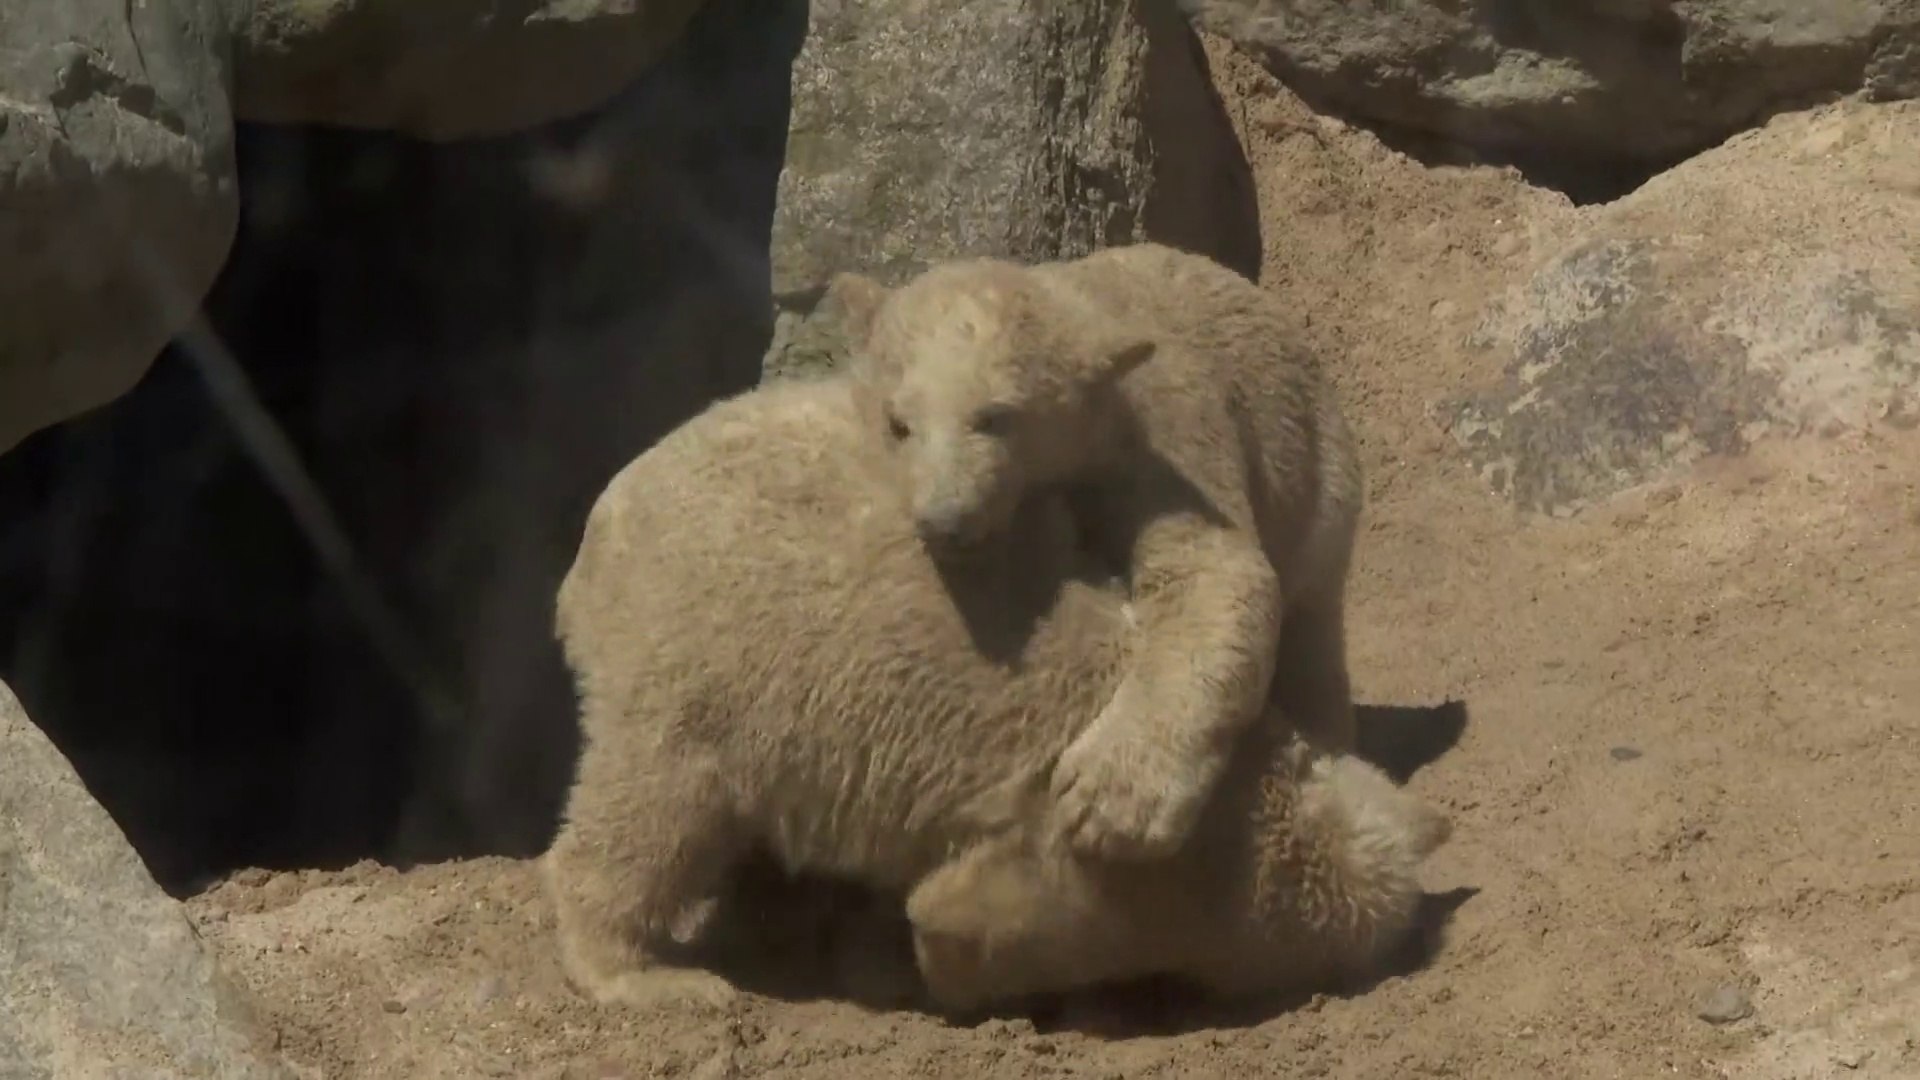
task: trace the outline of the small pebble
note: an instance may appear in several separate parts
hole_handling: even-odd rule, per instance
[[[386,999],[382,1004],[382,1009],[389,1014],[400,1014],[406,1012],[407,1006],[403,1002],[395,998]]]
[[[1734,1023],[1751,1015],[1753,1010],[1750,997],[1744,989],[1731,985],[1723,985],[1713,990],[1702,999],[1696,1011],[1697,1016],[1706,1022],[1718,1025]]]
[[[488,976],[478,982],[472,992],[472,1002],[475,1007],[483,1007],[498,999],[503,991],[503,982],[498,976]]]
[[[740,1075],[740,1069],[733,1048],[722,1048],[690,1073],[690,1080],[729,1080]],[[622,1072],[614,1075],[624,1080],[626,1074]]]
[[[1692,937],[1692,944],[1697,947],[1710,947],[1726,941],[1731,936],[1731,930],[1727,925],[1719,923],[1712,923],[1697,927]]]
[[[1848,1070],[1855,1070],[1861,1067],[1870,1055],[1868,1051],[1851,1050],[1836,1054],[1834,1058],[1835,1063]]]
[[[1609,749],[1609,755],[1615,762],[1629,762],[1643,757],[1642,751],[1630,746],[1617,746]]]

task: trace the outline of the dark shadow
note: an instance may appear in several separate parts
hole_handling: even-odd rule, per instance
[[[1056,606],[1061,590],[1074,579],[1094,583],[1111,575],[1079,548],[1074,537],[1062,533],[1070,527],[1054,492],[1042,492],[1022,500],[1009,524],[969,550],[925,555],[966,628],[971,646],[981,655],[1008,669],[1018,669],[1038,626]]]
[[[1567,149],[1550,149],[1511,139],[1474,144],[1452,136],[1362,115],[1301,92],[1301,99],[1317,112],[1339,117],[1342,121],[1373,134],[1383,145],[1428,167],[1511,166],[1528,184],[1561,193],[1575,206],[1592,206],[1612,202],[1632,193],[1653,178],[1714,145],[1710,143],[1678,153],[1645,158],[1577,154]]]
[[[903,897],[864,886],[849,879],[821,873],[789,874],[763,851],[738,865],[698,944],[686,948],[685,959],[718,972],[743,990],[786,1002],[843,1001],[874,1009],[917,1008],[921,994]]]
[[[0,459],[0,672],[166,886],[177,893],[232,867],[332,867],[357,860],[535,853],[551,838],[579,741],[571,681],[551,633],[552,600],[594,499],[616,469],[711,400],[753,386],[771,329],[770,233],[788,123],[791,69],[807,24],[806,0],[711,0],[672,50],[618,97],[589,113],[509,136],[439,144],[336,128],[242,125],[236,134],[244,216],[231,257],[204,305],[218,349],[177,342],[123,399],[36,435]],[[196,365],[228,352],[337,519],[365,585],[412,644],[425,673],[400,671],[371,635],[354,587],[315,556],[315,535],[297,525],[277,478],[211,400]],[[422,680],[453,704],[442,720],[423,706]]]
[[[1153,182],[1143,213],[1143,238],[1206,256],[1257,282],[1263,261],[1262,231],[1255,180],[1239,136],[1216,89],[1204,47],[1189,22],[1170,0],[1134,0],[1135,11],[1146,29],[1147,47],[1142,121],[1153,151]]]
[[[1231,523],[1213,501],[1168,460],[1150,451],[1144,461],[1131,465],[1141,476],[1125,480],[1157,493],[1157,501],[1124,513],[1108,504],[1108,490],[1093,482],[1065,485],[1034,492],[1018,508],[1012,525],[970,554],[933,560],[933,565],[969,632],[971,643],[983,655],[1005,666],[1017,665],[1039,623],[1054,610],[1060,590],[1070,581],[1125,589],[1141,524],[1169,515],[1188,515],[1220,528]],[[1122,436],[1143,447],[1149,443],[1135,431]],[[1109,523],[1096,533],[1079,523]]]
[[[1429,893],[1424,896],[1416,920],[1416,931],[1391,958],[1376,978],[1357,988],[1355,992],[1361,992],[1387,979],[1414,974],[1430,965],[1438,956],[1445,944],[1446,935],[1457,911],[1482,891],[1475,887],[1463,886],[1440,893]]]
[[[1356,705],[1357,737],[1356,754],[1389,773],[1397,782],[1404,783],[1420,769],[1430,764],[1456,746],[1464,733],[1469,717],[1465,701],[1450,700],[1435,706]]]

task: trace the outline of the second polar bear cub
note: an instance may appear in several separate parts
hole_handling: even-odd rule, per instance
[[[893,443],[919,534],[936,560],[966,559],[997,537],[1026,496],[1046,488],[1068,493],[1088,542],[1125,572],[1142,628],[1138,652],[1111,700],[1060,759],[1051,777],[1055,829],[1082,853],[1137,859],[1171,854],[1190,834],[1237,738],[1273,701],[1315,745],[1350,750],[1354,736],[1344,634],[1344,592],[1363,495],[1354,440],[1315,356],[1294,344],[1280,304],[1255,284],[1211,260],[1155,243],[1104,250],[1077,260],[1027,265],[992,258],[941,263],[895,289],[851,272],[837,276],[830,289],[852,342],[853,368]]]
[[[1187,844],[1164,861],[1134,862],[1078,858],[1058,849],[1056,840],[1032,827],[1048,810],[1044,785],[1020,773],[982,797],[970,810],[985,836],[922,880],[906,900],[918,968],[932,998],[944,1009],[963,1012],[1039,994],[1059,993],[1154,974],[1183,976],[1204,991],[1224,1000],[1290,989],[1351,987],[1376,977],[1416,925],[1417,863],[1451,837],[1452,819],[1356,756],[1314,750],[1278,716],[1248,728]]]

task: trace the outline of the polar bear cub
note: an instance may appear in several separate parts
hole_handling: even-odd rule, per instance
[[[935,558],[956,565],[1005,535],[1008,519],[1031,493],[1070,491],[1079,527],[1127,576],[1143,642],[1112,698],[1061,758],[1051,779],[1056,825],[1080,852],[1143,859],[1171,854],[1189,834],[1238,734],[1274,700],[1310,740],[1334,750],[1353,746],[1353,726],[1344,632],[1344,590],[1364,492],[1353,437],[1314,355],[1294,345],[1278,300],[1218,263],[1154,243],[1105,250],[1074,261],[1024,265],[991,258],[949,261],[892,290],[860,274],[837,275],[830,289],[852,341],[853,363],[899,460],[895,476],[912,508],[917,531]]]
[[[596,1000],[631,1005],[700,1005],[729,1001],[735,990],[720,977],[676,956],[676,936],[687,915],[725,893],[730,877],[760,851],[789,870],[829,875],[909,896],[956,857],[983,872],[1014,831],[995,823],[994,806],[1034,777],[1041,791],[1058,757],[1110,699],[1141,636],[1127,621],[1125,588],[1088,557],[1057,500],[1027,500],[1009,519],[1006,556],[944,566],[929,558],[915,534],[914,516],[890,480],[894,459],[852,380],[829,378],[771,384],[710,406],[625,466],[596,501],[560,592],[555,625],[581,693],[582,750],[560,831],[543,860],[569,979]],[[1401,928],[1417,897],[1401,888],[1402,868],[1420,857],[1417,832],[1377,826],[1363,813],[1302,815],[1269,830],[1267,819],[1228,805],[1199,834],[1201,868],[1256,865],[1268,871],[1263,909],[1281,927],[1320,924],[1286,906],[1333,894],[1386,897],[1366,914],[1383,938]],[[965,911],[965,876],[921,900],[930,928],[950,944],[976,929],[952,911]],[[1294,806],[1294,772],[1276,771],[1257,753],[1233,750],[1275,807]],[[1062,941],[1105,933],[1099,903],[1077,900],[1095,926],[1049,928]],[[1232,915],[1243,895],[1220,885],[1194,909]],[[1252,862],[1232,852],[1285,844],[1297,857]],[[1379,812],[1396,821],[1401,796],[1378,792]],[[1087,890],[1105,873],[1066,865]],[[1380,849],[1374,861],[1348,860],[1341,853]]]
[[[1451,837],[1452,820],[1358,757],[1311,747],[1280,717],[1269,717],[1248,731],[1186,845],[1166,860],[1147,862],[1088,859],[1066,848],[1044,824],[1049,802],[1042,778],[1017,778],[983,797],[976,809],[987,836],[928,876],[909,894],[907,907],[920,974],[935,1005],[959,1013],[1024,997],[1153,975],[1180,976],[1220,999],[1322,989],[1375,975],[1413,927],[1422,894],[1415,872],[1423,859]]]

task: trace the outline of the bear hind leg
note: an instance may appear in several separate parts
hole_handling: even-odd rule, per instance
[[[658,768],[634,768],[631,758],[607,764],[622,775],[602,775],[594,766],[607,759],[604,746],[590,750],[572,796],[565,824],[543,861],[546,884],[555,904],[563,965],[569,980],[598,1003],[641,1007],[721,1008],[738,996],[734,987],[718,974],[669,962],[662,954],[672,946],[672,930],[693,907],[716,895],[745,846],[718,768],[685,761]]]

